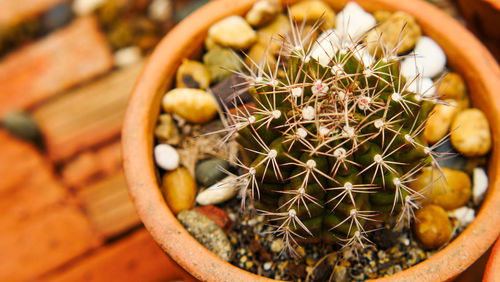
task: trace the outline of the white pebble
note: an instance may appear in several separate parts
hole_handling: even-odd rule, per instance
[[[429,78],[425,78],[420,76],[414,79],[408,80],[406,87],[407,91],[415,93],[420,94],[424,97],[428,97],[434,95],[436,90],[435,87],[433,80]]]
[[[124,67],[133,64],[141,59],[141,51],[139,47],[135,46],[129,46],[131,47],[122,48],[115,52],[114,57],[115,65],[119,67]]]
[[[179,155],[175,148],[167,144],[158,144],[154,149],[154,154],[155,160],[158,166],[168,171],[176,169],[179,165],[180,159]]]
[[[464,226],[462,225],[467,225],[472,222],[475,218],[475,213],[474,209],[467,207],[464,206],[451,211],[447,214],[451,217],[455,218],[459,223],[459,225]]]
[[[73,11],[76,15],[81,16],[87,15],[91,13],[106,1],[107,0],[75,0],[72,7]]]
[[[152,20],[159,21],[165,21],[169,19],[172,13],[172,3],[168,0],[153,0],[153,1],[150,5],[148,11],[148,15]]]
[[[330,29],[325,31],[317,38],[316,42],[312,48],[309,57],[314,59],[320,63],[324,67],[328,66],[331,60],[339,48],[341,48],[341,41],[338,35],[333,29]]]
[[[239,188],[236,182],[235,176],[228,176],[219,182],[211,186],[197,195],[196,202],[201,205],[209,205],[218,204],[226,201],[234,197],[238,193]]]
[[[340,13],[336,16],[336,24],[335,29],[341,34],[345,36],[346,40],[350,40],[351,37],[355,41],[357,40],[372,28],[376,25],[376,21],[373,15],[363,10],[357,3],[353,2],[349,2]]]
[[[401,67],[401,74],[408,79],[416,77],[419,74],[424,77],[431,78],[436,76],[443,72],[446,64],[446,55],[439,45],[432,39],[426,36],[422,36],[417,43],[414,52],[415,56],[411,56],[403,60]]]
[[[488,177],[484,169],[478,167],[473,169],[473,189],[472,193],[473,197],[473,201],[476,205],[480,204],[483,199],[488,188]]]

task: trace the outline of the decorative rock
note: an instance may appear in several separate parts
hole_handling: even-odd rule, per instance
[[[455,218],[458,222],[460,226],[465,226],[471,223],[475,218],[475,213],[474,209],[467,207],[463,207],[459,208],[452,211],[448,212],[449,216]]]
[[[289,12],[293,20],[297,22],[301,22],[305,21],[308,23],[314,23],[320,19],[324,20],[322,27],[326,29],[334,27],[335,23],[335,13],[331,7],[323,1],[319,0],[312,0],[310,1],[302,1],[292,5],[289,10]]]
[[[205,38],[204,45],[206,49],[207,50],[211,50],[217,48],[222,48],[222,46],[218,45],[215,41],[214,39],[209,36],[208,36]]]
[[[41,24],[45,32],[49,32],[55,30],[64,26],[71,22],[73,16],[72,9],[70,4],[66,2],[56,4],[41,17]]]
[[[188,171],[184,168],[181,167],[167,173],[163,176],[161,189],[164,196],[165,200],[171,211],[175,214],[191,209],[194,205],[194,201],[196,194],[197,189],[195,181]]]
[[[250,11],[246,14],[245,18],[249,24],[255,27],[261,26],[266,24],[270,22],[275,18],[276,14],[280,13],[282,9],[281,2],[278,0],[262,0],[255,3],[252,7]]]
[[[242,66],[242,62],[241,58],[229,49],[225,48],[215,48],[208,51],[203,57],[203,61],[209,70],[210,74],[211,80],[216,83],[221,81],[230,76],[233,73],[229,70],[239,70]]]
[[[223,46],[232,48],[238,50],[242,49],[246,49],[252,45],[257,39],[257,34],[246,21],[242,17],[238,16],[230,16],[214,24],[209,28],[208,32],[208,36],[214,39],[215,42]]]
[[[374,29],[368,32],[366,40],[369,46],[368,47],[372,53],[382,54],[382,49],[385,48],[388,50],[395,50],[397,47],[397,54],[401,54],[413,49],[413,48],[422,34],[420,27],[416,22],[413,16],[401,11],[398,11],[393,14],[382,23]],[[379,48],[381,44],[383,48]]]
[[[462,78],[459,74],[455,73],[447,73],[442,79],[439,88],[438,93],[442,96],[441,99],[450,99],[461,100],[467,96],[467,91],[466,86]]]
[[[488,188],[488,177],[484,169],[479,167],[473,169],[473,190],[472,188],[473,201],[475,205],[479,205],[482,201],[483,200],[485,195]]]
[[[232,221],[228,214],[223,210],[212,205],[196,207],[193,210],[203,215],[204,215],[212,220],[221,228],[227,233],[231,229]]]
[[[194,88],[205,89],[209,87],[210,83],[210,73],[208,69],[202,63],[192,60],[184,59],[182,63],[177,70],[176,77],[177,88]]]
[[[468,157],[481,156],[486,154],[490,151],[492,144],[489,122],[483,112],[478,109],[466,109],[458,114],[452,122],[451,129],[454,130],[451,134],[451,141],[453,145],[459,152]]]
[[[446,55],[439,45],[432,39],[426,36],[421,36],[416,45],[414,50],[415,56],[411,56],[403,60],[401,67],[401,74],[408,79],[416,77],[419,74],[424,77],[434,77],[440,74],[444,70],[446,63]]]
[[[241,101],[245,104],[253,101],[250,93],[245,85],[244,87],[245,79],[236,74],[231,75],[231,76],[220,82],[211,88],[212,93],[214,94],[218,101],[229,108],[235,108],[235,102],[237,102],[239,106]]]
[[[245,58],[245,63],[249,66],[253,66],[255,65],[263,67],[267,69],[267,65],[269,65],[273,70],[276,63],[276,59],[274,57],[271,53],[269,47],[258,43],[252,46],[248,52],[247,56],[249,56]]]
[[[87,15],[91,13],[95,10],[100,6],[104,4],[106,0],[75,0],[73,3],[73,10],[76,15],[81,16]]]
[[[413,231],[423,248],[428,249],[437,249],[446,243],[451,237],[452,228],[451,223],[445,211],[441,207],[434,205],[427,205],[416,211],[416,216],[415,223],[413,227]]]
[[[214,184],[226,177],[228,175],[224,172],[229,170],[229,163],[222,159],[210,159],[199,162],[201,163],[197,163],[195,175],[197,182],[206,187]]]
[[[385,21],[393,14],[389,11],[383,10],[378,10],[374,12],[373,15],[377,22],[380,23]]]
[[[156,163],[159,167],[168,171],[176,169],[179,165],[179,161],[180,161],[179,155],[175,148],[167,144],[160,144],[155,146],[154,151],[154,155]]]
[[[178,128],[170,114],[163,114],[158,117],[160,122],[155,129],[154,133],[156,138],[158,138],[160,143],[166,143],[170,145],[178,145],[181,139]]]
[[[235,180],[235,176],[227,176],[227,177],[203,191],[199,193],[196,198],[196,202],[201,205],[209,205],[218,204],[226,201],[234,197],[238,193],[239,189]]]
[[[115,52],[114,57],[115,65],[119,67],[124,67],[135,63],[141,60],[142,57],[140,48],[136,46],[129,46],[131,47],[126,47],[119,50]]]
[[[177,217],[180,222],[193,237],[204,246],[225,261],[231,261],[233,254],[231,244],[223,230],[215,223],[207,217],[194,211],[184,211],[179,213]]]
[[[257,32],[258,36],[258,43],[264,46],[269,46],[269,50],[272,54],[279,51],[281,45],[279,39],[287,35],[291,32],[291,26],[288,17],[283,14],[278,14],[274,20],[271,23],[264,27],[259,29]]]
[[[216,116],[218,107],[217,102],[212,95],[202,90],[186,88],[179,88],[168,91],[165,95],[162,102],[163,109],[168,113],[171,112],[176,114],[187,120],[188,122],[197,123],[205,123],[211,120]]]
[[[16,137],[25,140],[34,142],[39,140],[41,136],[40,130],[37,124],[28,113],[22,112],[14,112],[6,114],[2,123],[4,128],[11,134]]]
[[[340,13],[336,16],[336,24],[335,28],[338,33],[339,34],[343,35],[345,40],[350,40],[351,37],[353,41],[356,41],[362,37],[362,36],[376,25],[376,21],[374,17],[369,13],[363,10],[361,6],[354,2],[349,2]]]
[[[282,239],[278,238],[274,240],[273,240],[270,247],[272,252],[276,253],[280,253],[285,247],[284,243],[283,243]]]
[[[409,83],[407,81],[406,90],[414,93],[418,93],[425,97],[434,95],[436,91],[433,80],[429,78],[425,78],[420,76],[418,77],[410,80]]]
[[[342,46],[342,41],[336,30],[330,29],[325,31],[317,38],[316,42],[312,48],[309,56],[319,62],[323,67],[327,67],[333,57],[338,50],[344,46]]]
[[[459,109],[456,101],[452,100],[447,100],[446,103],[448,104],[439,104],[435,105],[428,118],[423,134],[424,137],[428,143],[433,144],[439,141],[446,136],[449,131],[449,129],[454,117],[458,113]]]
[[[171,1],[167,0],[153,0],[149,7],[148,12],[148,14],[149,18],[156,21],[161,22],[168,20],[171,18],[173,9]]]
[[[447,210],[452,210],[460,207],[467,203],[471,196],[471,182],[469,177],[465,172],[446,168],[442,169],[443,173],[443,177],[441,177],[440,173],[429,168],[426,168],[422,173],[418,175],[414,181],[409,184],[412,189],[421,193],[430,201],[434,204],[442,207]]]

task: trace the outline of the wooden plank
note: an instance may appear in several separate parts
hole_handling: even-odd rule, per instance
[[[8,111],[17,108],[26,108],[42,101],[68,88],[105,72],[113,66],[113,57],[105,38],[99,29],[97,21],[91,17],[84,17],[76,20],[69,26],[48,36],[9,55],[0,62],[0,117]]]
[[[111,237],[123,233],[131,228],[140,224],[140,220],[130,199],[128,194],[126,181],[123,172],[121,171],[116,174],[109,177],[95,184],[78,191],[77,196],[84,208],[94,229],[100,234],[105,237]]]
[[[0,281],[19,281],[32,279],[50,270],[60,266],[96,246],[99,242],[96,237],[82,212],[74,206],[67,204],[58,205],[32,218],[28,222],[14,228],[0,229],[0,249],[3,253],[0,257]]]
[[[120,281],[124,282],[131,281],[172,281],[178,279],[183,279],[186,281],[195,281],[169,258],[163,252],[156,244],[145,229],[141,229],[130,236],[100,250],[94,254],[76,262],[71,267],[55,272],[51,273],[41,278],[41,280],[48,281],[59,281],[63,282],[70,281],[74,282],[85,281]]]
[[[121,169],[121,145],[119,141],[117,141],[110,144],[108,144],[99,149],[86,151],[78,155],[66,164],[63,166],[61,174],[63,183],[68,187],[75,189],[80,189],[87,186],[91,183],[106,176],[114,173]]]
[[[20,22],[27,19],[31,18],[47,10],[56,4],[68,0],[0,0],[0,24],[10,24]]]
[[[44,134],[50,158],[55,161],[61,161],[69,158],[79,152],[119,136],[124,115],[129,96],[140,72],[144,63],[141,62],[117,71],[91,84],[84,86],[45,103],[34,111],[33,116],[40,126]]]

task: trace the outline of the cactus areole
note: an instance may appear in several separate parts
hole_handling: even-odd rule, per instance
[[[363,247],[369,243],[367,233],[380,222],[406,223],[410,221],[422,195],[408,187],[415,173],[425,166],[431,166],[439,173],[438,156],[433,150],[440,142],[429,148],[422,136],[426,120],[434,104],[442,103],[435,94],[421,91],[409,92],[409,85],[418,82],[419,78],[406,79],[399,74],[402,57],[395,56],[397,51],[382,47],[373,54],[381,54],[376,57],[371,55],[363,41],[354,41],[347,36],[342,37],[332,31],[323,42],[310,40],[311,32],[301,35],[301,27],[293,26],[293,35],[281,39],[281,48],[276,62],[247,65],[237,73],[244,78],[253,98],[255,106],[242,107],[240,100],[235,99],[236,110],[227,113],[228,123],[226,141],[235,138],[241,147],[241,157],[237,164],[242,173],[234,179],[241,188],[243,209],[251,203],[275,228],[276,235],[281,237],[293,254],[294,246],[305,241],[336,242],[346,247]]]

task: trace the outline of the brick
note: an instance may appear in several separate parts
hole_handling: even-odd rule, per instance
[[[9,55],[0,62],[0,116],[4,115],[7,111],[18,108],[26,108],[34,105],[70,87],[85,81],[109,70],[113,65],[113,57],[105,38],[100,31],[96,19],[89,17],[84,17],[76,20],[69,26],[48,36]]]
[[[9,24],[22,21],[28,19],[41,13],[50,8],[54,5],[61,2],[66,1],[64,0],[4,0],[0,0],[0,24]]]
[[[121,145],[119,141],[113,142],[95,150],[88,150],[78,155],[73,159],[64,165],[61,172],[62,180],[66,186],[77,190],[87,186],[97,180],[101,179],[118,171],[121,169]]]
[[[120,234],[140,224],[140,220],[130,199],[128,194],[126,181],[123,172],[121,171],[95,184],[78,191],[77,196],[85,210],[90,222],[95,230],[104,237],[112,237]]]
[[[195,281],[169,258],[163,252],[156,244],[145,229],[141,229],[126,238],[106,247],[101,249],[93,255],[86,257],[75,263],[72,267],[46,275],[41,279],[45,281],[61,282],[70,281],[77,282],[84,281],[172,281],[175,279],[183,279],[186,281]]]
[[[21,225],[32,217],[51,206],[62,201],[67,195],[66,189],[59,184],[53,173],[50,163],[41,157],[37,151],[32,146],[14,139],[9,136],[4,131],[0,131],[0,145],[3,151],[0,155],[0,171],[2,171],[2,181],[0,181],[0,209],[3,213],[0,217],[0,228],[3,229]]]
[[[68,159],[77,153],[119,136],[129,96],[140,72],[144,63],[141,62],[115,72],[91,84],[84,86],[45,103],[33,112],[33,116],[40,126],[45,136],[49,157],[56,162]]]
[[[81,212],[76,207],[65,204],[55,206],[51,209],[39,214],[28,222],[20,226],[14,228],[0,229],[0,249],[3,253],[0,257],[0,281],[18,281],[32,279],[50,270],[60,266],[69,260],[80,255],[99,244],[89,225],[87,220]]]

